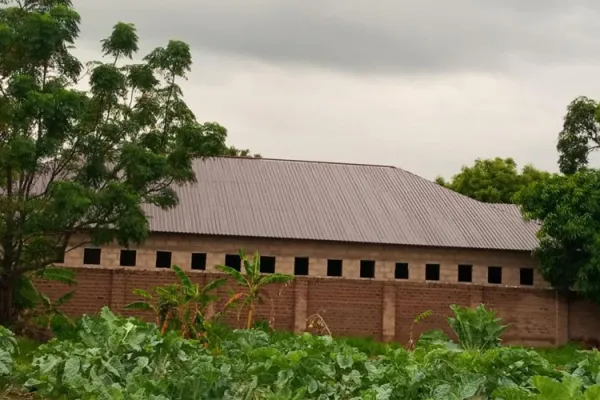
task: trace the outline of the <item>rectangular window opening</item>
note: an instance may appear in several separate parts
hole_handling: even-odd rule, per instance
[[[409,278],[409,267],[408,263],[397,262],[395,265],[395,279],[404,280],[408,280]]]
[[[100,265],[101,263],[101,249],[99,248],[84,248],[84,254],[83,261],[84,265]]]
[[[194,270],[206,270],[206,253],[192,253],[191,258],[191,269]]]
[[[488,268],[488,283],[491,284],[502,284],[502,267],[495,266],[491,266],[489,267]]]
[[[440,265],[438,264],[426,264],[426,280],[431,281],[439,281],[440,277]]]
[[[468,283],[472,282],[472,276],[473,266],[471,265],[458,265],[458,282],[466,282]]]
[[[263,273],[271,274],[275,273],[276,258],[273,256],[260,256],[260,272]]]
[[[361,260],[360,263],[360,278],[375,278],[375,261],[369,260]]]
[[[336,277],[341,277],[342,275],[343,265],[343,261],[341,260],[336,260],[331,259],[327,260],[327,276]]]
[[[156,254],[156,265],[155,263],[156,268],[167,269],[169,269],[171,266],[172,253],[167,251],[157,251]]]
[[[120,266],[132,267],[136,266],[136,250],[121,250],[120,255]]]
[[[241,259],[239,255],[233,254],[227,254],[225,257],[225,265],[229,267],[238,271],[241,271]]]
[[[532,286],[534,283],[534,270],[531,268],[521,268],[520,271],[520,284],[526,286]]]
[[[308,276],[309,274],[309,258],[307,257],[296,257],[294,261],[294,275],[299,276]]]

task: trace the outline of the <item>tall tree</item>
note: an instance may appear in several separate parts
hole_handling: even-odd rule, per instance
[[[87,64],[87,69],[70,52],[78,35],[80,18],[69,0],[1,0],[0,25],[0,323],[6,323],[14,317],[14,289],[22,277],[50,266],[69,249],[70,238],[79,233],[88,233],[93,243],[100,244],[115,241],[124,246],[143,241],[148,233],[148,223],[142,204],[152,204],[167,210],[179,202],[172,187],[196,180],[191,167],[194,157],[222,154],[228,150],[225,128],[214,123],[200,124],[184,101],[182,91],[178,84],[190,70],[192,63],[189,45],[175,40],[150,52],[141,63],[127,63],[138,50],[138,36],[133,24],[117,23],[110,36],[102,41],[101,48],[107,62],[96,61]],[[90,90],[83,91],[75,87],[84,75]]]
[[[559,153],[559,166],[562,173],[568,174],[572,174],[581,169],[587,167],[589,159],[589,155],[594,151],[600,149],[600,104],[594,100],[584,97],[578,97],[569,104],[564,119],[563,129],[559,134],[557,149]]]
[[[223,153],[223,155],[235,157],[256,158],[261,158],[263,157],[259,154],[254,154],[248,149],[239,149],[233,146],[229,146]]]
[[[436,183],[457,192],[477,200],[490,203],[514,203],[514,195],[530,183],[544,180],[551,175],[547,172],[541,171],[528,164],[519,173],[516,162],[511,158],[504,159],[497,157],[493,159],[477,159],[473,166],[463,166],[460,173],[453,176],[448,183],[441,177],[436,178]]]
[[[556,175],[528,186],[516,196],[525,216],[541,223],[539,234],[540,244],[534,254],[539,258],[541,272],[545,279],[558,289],[565,290],[575,288],[588,298],[600,304],[600,170],[582,170],[570,175]]]

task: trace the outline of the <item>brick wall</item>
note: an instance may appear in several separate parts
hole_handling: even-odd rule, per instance
[[[596,344],[600,338],[599,308],[572,296],[568,299],[547,288],[525,288],[494,287],[470,284],[372,280],[341,278],[323,278],[305,277],[284,288],[274,286],[268,289],[274,301],[274,324],[279,329],[300,331],[305,329],[306,318],[314,313],[321,313],[334,334],[341,335],[370,336],[377,339],[407,342],[411,323],[416,315],[426,310],[433,310],[433,316],[415,327],[416,336],[424,330],[439,328],[448,330],[445,317],[450,315],[450,304],[470,306],[486,303],[512,326],[505,334],[505,340],[510,343],[544,346],[562,344],[570,340],[582,340]],[[131,293],[134,288],[148,288],[174,281],[173,272],[166,270],[140,270],[124,268],[76,268],[77,284],[74,298],[64,307],[67,313],[74,316],[97,311],[105,305],[118,312],[123,312],[122,307],[137,298]],[[51,297],[56,297],[70,289],[59,284],[40,282],[40,288]],[[203,284],[217,278],[219,274],[193,271],[189,274],[193,281]],[[257,318],[267,320],[271,315],[271,306],[266,304],[259,307]],[[215,312],[226,302],[228,287],[222,287],[219,291],[221,299],[215,306]],[[228,317],[229,324],[238,325],[234,314]],[[137,314],[150,320],[151,315]],[[236,289],[231,283],[229,288]]]
[[[375,280],[394,280],[395,263],[408,263],[409,271],[409,282],[425,282],[425,264],[440,264],[440,282],[458,283],[458,264],[473,265],[472,283],[478,285],[488,285],[487,274],[489,265],[502,267],[502,286],[520,286],[520,268],[536,269],[536,265],[529,252],[434,248],[408,246],[290,240],[209,236],[174,234],[159,234],[155,233],[141,246],[131,248],[136,250],[136,264],[134,269],[156,270],[156,251],[166,251],[171,253],[171,261],[185,270],[190,270],[191,266],[192,253],[206,253],[206,271],[214,273],[216,264],[224,264],[226,254],[237,254],[240,249],[244,249],[250,255],[257,250],[262,256],[276,256],[276,272],[294,274],[294,257],[309,257],[309,275],[315,277],[327,277],[327,259],[343,260],[342,276],[346,278],[360,278],[360,260],[375,260]],[[115,245],[108,245],[101,249],[101,263],[93,268],[119,268],[121,248]],[[64,266],[84,267],[85,238],[76,238],[73,243],[75,248],[66,254]],[[549,287],[536,270],[534,278],[534,287]]]

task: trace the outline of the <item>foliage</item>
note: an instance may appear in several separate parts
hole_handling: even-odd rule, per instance
[[[545,180],[551,175],[547,172],[541,171],[530,165],[526,165],[521,172],[518,171],[516,162],[511,158],[504,159],[497,157],[493,159],[476,159],[474,166],[463,166],[460,173],[453,176],[448,183],[441,177],[436,178],[436,182],[444,187],[480,201],[490,203],[514,203],[515,194],[531,183]]]
[[[215,267],[235,280],[235,281],[244,291],[233,293],[227,304],[238,303],[241,312],[242,307],[248,307],[247,320],[247,328],[250,329],[253,325],[255,308],[258,304],[262,304],[266,300],[270,301],[272,310],[274,306],[273,299],[265,288],[269,285],[278,283],[287,284],[294,280],[294,276],[279,273],[267,274],[261,274],[260,267],[260,255],[256,251],[252,260],[247,257],[243,250],[240,250],[240,258],[244,268],[244,273],[224,265],[219,265]]]
[[[40,396],[49,399],[71,398],[90,399],[257,399],[378,399],[401,400],[440,399],[547,399],[547,391],[557,386],[576,387],[575,396],[564,398],[588,400],[597,391],[594,387],[600,364],[598,353],[585,353],[581,361],[564,372],[560,372],[537,352],[521,348],[498,347],[487,350],[466,350],[440,343],[423,347],[417,345],[413,353],[400,348],[381,349],[378,356],[369,355],[352,345],[360,341],[338,340],[328,336],[272,334],[259,330],[230,331],[225,335],[218,354],[211,353],[195,341],[186,340],[172,331],[162,335],[156,325],[143,323],[131,318],[119,318],[105,308],[99,316],[82,318],[77,324],[78,335],[71,340],[54,340],[38,348],[33,361],[20,372],[19,379]]]
[[[600,385],[594,385],[582,391],[581,380],[576,377],[566,375],[561,381],[542,376],[536,376],[532,377],[532,382],[535,390],[531,391],[516,387],[504,388],[497,390],[494,394],[498,397],[507,400],[568,400],[595,400],[600,398]]]
[[[409,337],[408,348],[412,350],[413,348],[414,350],[415,342],[413,336],[413,330],[414,332],[415,325],[432,316],[434,311],[430,310],[426,310],[420,314],[415,317],[412,322],[409,331]]]
[[[155,296],[143,289],[135,289],[134,293],[145,299],[127,305],[124,309],[151,311],[156,314],[156,322],[163,335],[170,329],[181,333],[182,337],[187,338],[199,339],[206,336],[206,311],[208,306],[218,298],[211,294],[216,289],[226,283],[226,279],[217,279],[202,287],[193,283],[181,268],[176,265],[172,268],[180,283],[172,284],[154,288]]]
[[[562,368],[570,364],[577,363],[586,353],[581,351],[582,347],[576,343],[571,343],[566,345],[555,348],[539,348],[535,350],[552,364],[558,366]]]
[[[13,355],[18,351],[18,347],[16,339],[14,335],[11,331],[4,327],[0,325],[0,378],[10,375],[12,373],[13,361]]]
[[[600,170],[583,170],[574,174],[555,176],[545,181],[531,185],[518,195],[524,215],[528,218],[539,221],[541,225],[538,235],[540,242],[534,253],[539,260],[540,270],[544,278],[559,290],[575,289],[589,299],[600,303]]]
[[[155,325],[142,323],[132,318],[125,319],[117,317],[105,307],[97,318],[84,317],[78,322],[79,334],[78,340],[66,341],[53,341],[41,346],[26,375],[25,387],[34,389],[41,395],[51,398],[72,397],[87,399],[103,398],[120,399],[168,399],[175,393],[190,389],[188,376],[193,369],[196,382],[196,391],[205,386],[206,390],[201,398],[217,398],[219,389],[209,383],[218,375],[218,371],[211,364],[211,358],[202,347],[181,339],[174,331],[162,336]],[[177,381],[169,382],[171,376],[177,377]],[[182,385],[175,390],[172,384]]]
[[[248,149],[239,149],[233,146],[229,146],[223,153],[223,155],[231,156],[236,157],[257,158],[261,158],[263,157],[259,154],[252,154],[250,150]]]
[[[494,311],[486,309],[486,307],[482,304],[475,309],[453,305],[451,307],[455,317],[448,317],[448,322],[451,328],[458,338],[461,348],[468,350],[486,350],[500,346],[502,333],[506,330],[507,325],[502,325],[502,320],[496,317]]]
[[[565,174],[572,174],[580,170],[587,168],[589,160],[589,155],[594,151],[600,148],[600,105],[597,101],[584,97],[578,97],[571,102],[567,108],[567,112],[564,118],[563,128],[559,135],[557,146],[559,154],[559,163],[560,171]]]
[[[70,286],[75,284],[76,273],[72,269],[68,269],[55,267],[46,267],[46,268],[34,271],[26,275],[20,276],[17,282],[14,303],[15,312],[19,315],[24,312],[30,311],[38,307],[44,307],[48,308],[47,299],[37,288],[34,281],[44,281],[61,283]],[[63,303],[70,299],[65,299]]]
[[[0,10],[0,172],[0,322],[5,323],[14,317],[14,291],[22,276],[54,264],[76,245],[70,240],[77,234],[89,235],[89,240],[97,245],[115,241],[124,246],[143,241],[148,233],[148,222],[142,206],[146,204],[164,209],[172,208],[179,202],[172,185],[181,185],[196,181],[192,166],[194,158],[227,153],[231,149],[225,144],[226,130],[216,123],[199,123],[184,101],[178,82],[185,78],[192,65],[190,48],[186,43],[174,40],[153,50],[137,63],[129,62],[138,52],[138,36],[133,24],[119,22],[100,46],[106,61],[92,61],[84,65],[70,53],[79,32],[80,17],[69,0],[2,0]]]

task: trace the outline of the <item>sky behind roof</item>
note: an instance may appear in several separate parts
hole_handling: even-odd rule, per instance
[[[542,169],[557,170],[556,140],[567,104],[579,94],[595,98],[600,89],[600,54],[595,47],[600,33],[600,2],[589,0],[455,0],[443,8],[438,0],[422,0],[418,2],[343,0],[195,0],[105,0],[101,1],[75,0],[75,6],[82,16],[82,31],[77,53],[83,59],[99,59],[99,40],[107,36],[117,20],[136,24],[144,53],[177,38],[191,44],[195,63],[184,87],[186,100],[200,121],[216,121],[227,127],[231,144],[257,152],[266,157],[394,165],[431,179],[438,175],[449,177],[479,157],[514,157],[520,166],[529,162]]]

